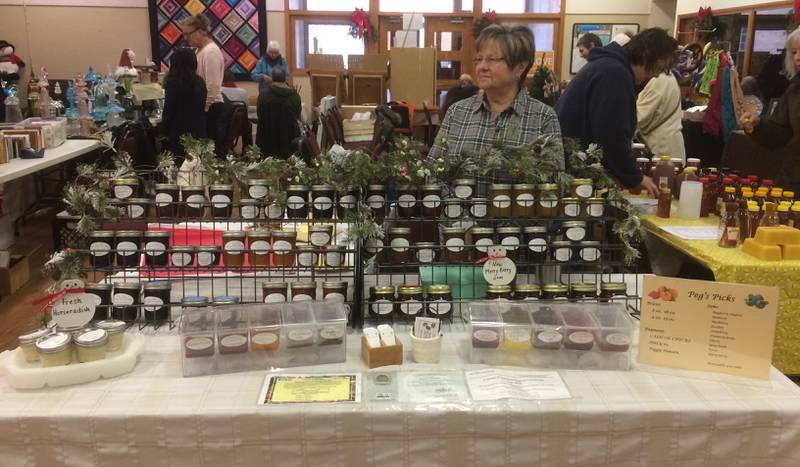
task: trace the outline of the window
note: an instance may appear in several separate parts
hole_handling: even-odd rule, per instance
[[[507,20],[502,22],[503,24],[510,25],[523,25],[528,27],[534,35],[535,45],[536,52],[541,52],[554,51],[555,39],[555,23],[549,22],[544,22],[528,23],[508,21]]]
[[[789,7],[784,9],[756,10],[753,38],[753,48],[750,58],[749,75],[757,76],[773,61],[772,66],[782,65],[783,52],[787,35],[786,26],[786,18],[789,13]]]
[[[364,43],[362,39],[354,38],[349,35],[350,26],[346,24],[339,24],[300,20],[294,20],[295,47],[294,45],[295,63],[296,68],[305,68],[307,54],[338,54],[343,55],[344,65],[347,66],[348,54],[364,55]]]
[[[498,13],[560,13],[561,9],[561,0],[483,0],[483,11],[493,10]]]
[[[379,6],[380,12],[404,12],[427,13],[449,13],[465,11],[472,11],[473,4],[472,0],[380,0]]]
[[[289,5],[290,10],[330,11],[352,11],[356,8],[363,8],[366,12],[369,8],[369,0],[290,0]]]

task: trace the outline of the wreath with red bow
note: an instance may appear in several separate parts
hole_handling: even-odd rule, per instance
[[[376,28],[370,23],[367,13],[361,8],[356,8],[351,16],[351,23],[349,31],[349,35],[354,38],[369,40],[377,40]]]
[[[490,10],[485,12],[479,20],[474,23],[473,30],[473,34],[476,39],[485,28],[489,26],[494,24],[498,24],[497,16],[495,10]]]
[[[713,19],[712,12],[710,7],[700,7],[696,16],[695,21],[695,27],[698,31],[705,32],[709,32],[714,29]]]

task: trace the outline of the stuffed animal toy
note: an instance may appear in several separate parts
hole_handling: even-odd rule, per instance
[[[19,73],[21,68],[25,66],[25,64],[15,53],[15,46],[4,40],[0,40],[0,74],[6,81],[14,81],[19,80]]]

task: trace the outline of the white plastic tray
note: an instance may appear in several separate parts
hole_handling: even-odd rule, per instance
[[[8,376],[8,380],[13,387],[19,389],[35,389],[47,386],[52,387],[65,386],[89,382],[104,378],[112,378],[131,372],[136,365],[138,357],[144,346],[144,336],[138,334],[126,333],[122,348],[117,351],[107,353],[106,359],[84,363],[75,363],[65,366],[42,368],[39,362],[27,363],[20,348],[0,353],[0,367]]]

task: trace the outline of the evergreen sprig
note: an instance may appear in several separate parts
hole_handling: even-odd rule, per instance
[[[111,205],[107,193],[103,190],[96,187],[89,187],[74,183],[66,186],[63,194],[63,198],[66,210],[70,215],[80,217],[75,230],[86,237],[97,228],[97,221],[105,217],[115,217],[119,215],[119,209]]]
[[[54,252],[52,255],[44,264],[41,271],[44,276],[49,278],[55,282],[47,289],[49,293],[57,291],[60,283],[65,280],[72,279],[80,279],[86,277],[84,270],[82,255],[75,250],[69,249]]]

